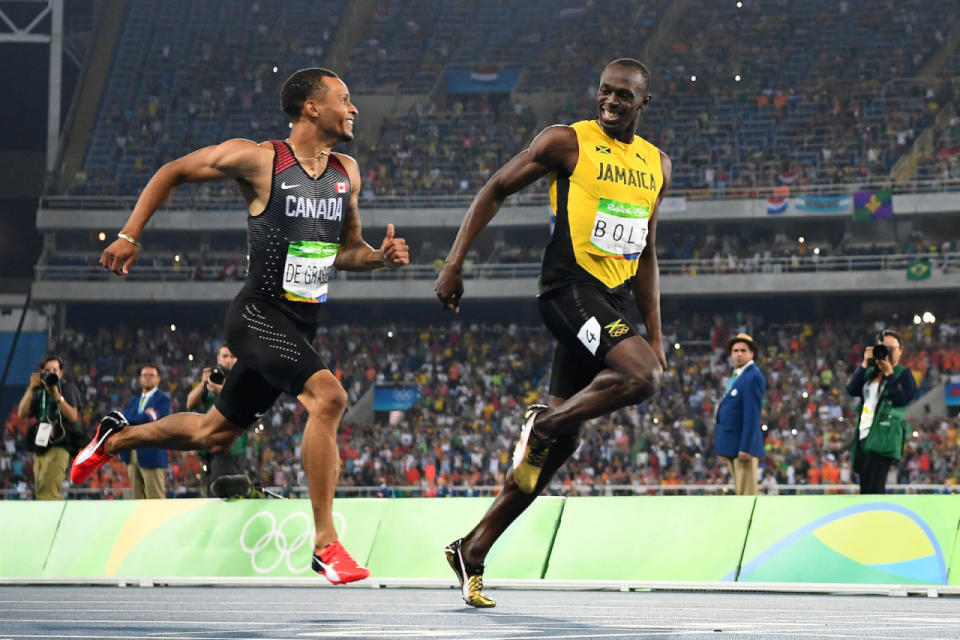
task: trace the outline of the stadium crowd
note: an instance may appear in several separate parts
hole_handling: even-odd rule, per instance
[[[769,325],[759,316],[716,316],[668,323],[663,331],[671,349],[662,392],[648,403],[596,420],[586,430],[583,446],[557,476],[553,492],[587,494],[639,491],[647,485],[727,483],[728,469],[712,452],[713,416],[730,369],[722,346],[728,336],[747,329],[760,346],[756,361],[769,380],[764,416],[767,456],[760,464],[767,492],[782,484],[844,484],[852,481],[848,457],[854,403],[845,393],[846,381],[871,338],[870,329],[856,323]],[[387,496],[396,488],[414,486],[421,496],[473,493],[477,486],[493,487],[503,482],[525,404],[545,399],[552,350],[550,336],[540,328],[494,325],[423,328],[335,326],[320,332],[315,343],[355,404],[373,384],[418,385],[421,400],[392,424],[345,419],[339,433],[343,487],[384,485]],[[184,409],[186,395],[219,344],[217,332],[167,328],[102,329],[91,333],[67,329],[51,347],[65,358],[67,378],[79,386],[83,400],[82,422],[89,430],[106,410],[123,404],[135,393],[138,368],[146,362],[160,365],[161,387],[171,395],[174,411]],[[305,483],[298,447],[306,418],[302,406],[286,396],[253,428],[247,453],[249,469],[259,482],[289,494]],[[960,463],[957,418],[928,419],[916,424],[904,458],[894,471],[898,483],[956,483]],[[960,318],[900,328],[906,340],[904,362],[912,369],[922,394],[950,375],[960,375]],[[0,486],[11,498],[31,495],[32,456],[23,449],[28,423],[12,412],[5,420],[0,451]],[[167,484],[170,497],[200,494],[204,462],[193,453],[171,454]],[[91,479],[88,487],[118,498],[129,481],[122,463],[114,461]]]
[[[558,3],[539,0],[521,3],[407,2],[393,0],[377,3],[340,72],[356,94],[406,95],[413,97],[343,150],[358,156],[365,174],[368,198],[470,194],[507,157],[522,149],[542,126],[593,117],[597,73],[604,63],[623,54],[619,44],[630,39],[653,43],[645,54],[653,61],[653,100],[639,132],[666,150],[675,161],[674,189],[725,189],[751,197],[778,185],[857,183],[887,179],[891,168],[953,100],[957,62],[951,61],[931,81],[915,82],[922,68],[945,43],[958,1],[878,3],[867,0],[813,0],[803,3],[745,1],[740,5],[697,0],[659,30],[667,4],[661,0],[637,3],[625,20],[619,5]],[[145,0],[130,6],[119,37],[114,67],[81,170],[76,176],[54,177],[47,186],[50,193],[129,195],[137,193],[157,166],[194,148],[232,137],[280,138],[287,125],[275,102],[279,83],[293,69],[327,62],[342,8],[328,0],[319,7],[296,3],[211,1],[200,6]],[[512,64],[524,66],[513,92],[458,94],[447,91],[442,73],[450,66],[465,65],[482,75]],[[949,137],[934,150],[936,160],[922,164],[921,177],[955,177],[952,147]],[[191,191],[197,198],[221,198],[233,192],[221,185],[202,185]],[[556,98],[537,111],[535,97],[547,89]]]

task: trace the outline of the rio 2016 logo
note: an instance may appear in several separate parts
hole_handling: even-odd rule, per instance
[[[270,573],[285,563],[287,568],[291,573],[300,574],[310,569],[315,530],[309,514],[303,512],[293,512],[278,523],[275,515],[268,511],[260,511],[249,518],[242,529],[239,543],[244,552],[250,555],[252,569],[259,574]],[[342,538],[346,531],[346,520],[342,513],[333,512],[334,522],[338,537]],[[306,550],[298,554],[305,546]]]

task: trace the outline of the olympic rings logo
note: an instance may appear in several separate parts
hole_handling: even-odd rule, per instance
[[[263,574],[272,572],[284,563],[291,573],[299,574],[311,569],[312,553],[304,553],[305,565],[299,567],[295,560],[295,556],[303,547],[312,548],[315,532],[309,516],[304,512],[293,512],[278,523],[274,514],[268,511],[260,511],[252,516],[245,524],[240,534],[240,545],[244,552],[250,555],[252,568],[256,573]],[[346,520],[342,513],[334,512],[335,527],[340,538],[344,536],[346,529]],[[251,544],[250,537],[262,529],[262,534]],[[270,560],[275,552],[277,557]]]

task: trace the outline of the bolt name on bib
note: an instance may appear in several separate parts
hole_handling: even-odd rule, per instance
[[[637,260],[645,247],[651,208],[647,205],[622,202],[610,199],[600,199],[591,232],[589,252],[594,255],[618,259]]]
[[[342,198],[323,198],[315,199],[288,195],[285,200],[285,214],[289,217],[316,218],[323,218],[327,220],[342,220],[343,202]]]
[[[283,274],[283,286],[286,298],[290,300],[315,303],[325,302],[327,298],[329,271],[333,265],[340,247],[339,244],[314,241],[290,242]]]

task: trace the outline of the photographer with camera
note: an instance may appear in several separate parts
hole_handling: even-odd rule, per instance
[[[851,467],[859,474],[861,494],[884,494],[887,476],[890,466],[900,460],[907,435],[906,410],[916,391],[915,379],[908,368],[899,364],[903,351],[902,338],[894,330],[884,330],[877,336],[877,344],[866,347],[861,365],[857,368],[847,386],[850,396],[861,398],[851,450]]]
[[[80,430],[79,420],[80,410],[80,394],[75,385],[62,380],[63,361],[58,355],[48,355],[42,362],[38,370],[31,375],[30,384],[18,404],[18,417],[23,418],[35,418],[38,422],[28,431],[26,448],[34,453],[35,499],[40,500],[63,500],[61,489],[71,453],[78,451],[84,445],[85,435]]]
[[[213,495],[220,498],[237,497],[245,497],[250,493],[251,483],[247,473],[246,456],[249,436],[245,430],[234,442],[229,450],[221,453],[199,452],[200,457],[205,461],[207,471],[205,483]],[[195,385],[187,397],[187,410],[206,413],[213,407],[221,391],[227,375],[237,360],[226,344],[221,344],[217,353],[217,365],[203,369],[200,383]]]

